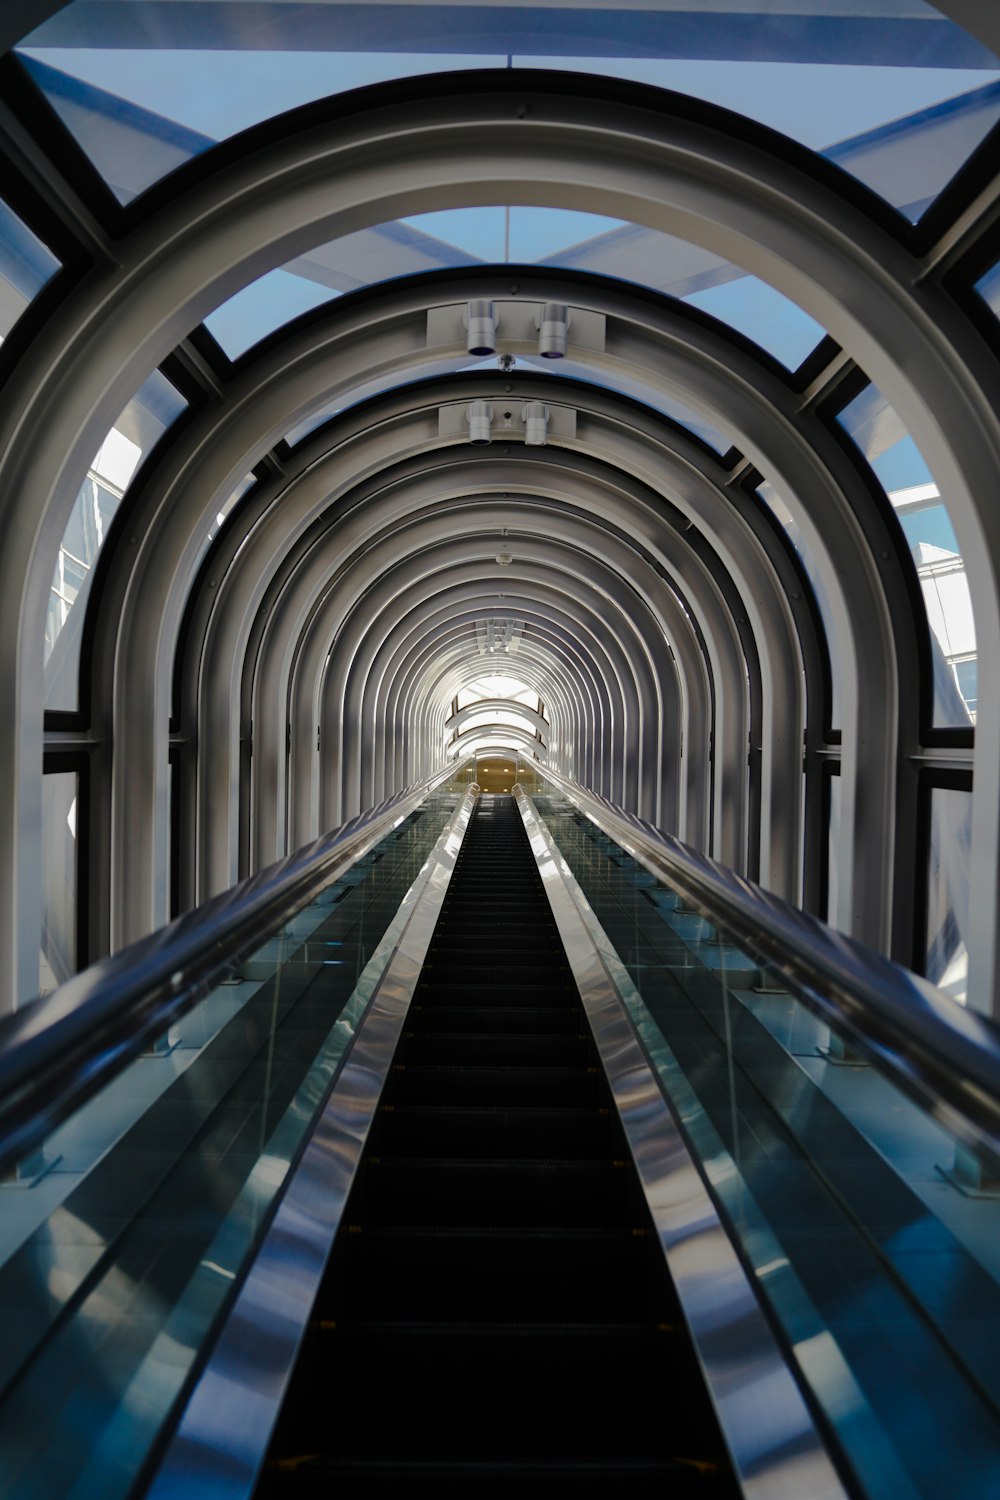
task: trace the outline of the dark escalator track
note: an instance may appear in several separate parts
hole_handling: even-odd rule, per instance
[[[525,1477],[644,1481],[672,1497],[737,1495],[711,1408],[513,797],[482,796],[468,831],[277,1429],[258,1496],[327,1496],[334,1479],[361,1482],[408,1477],[486,1479]]]

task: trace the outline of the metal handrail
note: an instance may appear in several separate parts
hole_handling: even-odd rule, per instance
[[[962,1007],[928,981],[760,887],[546,766],[538,772],[653,875],[667,880],[686,901],[725,928],[734,942],[756,961],[779,973],[792,991],[853,1048],[906,1091],[967,1146],[983,1155],[995,1173],[1000,1162],[1000,1027],[982,1014]]]
[[[236,962],[279,930],[317,891],[334,880],[469,762],[444,768],[182,916],[160,930],[99,961],[0,1022],[0,1170],[7,1169],[37,1147],[55,1127],[106,1084],[224,978]]]

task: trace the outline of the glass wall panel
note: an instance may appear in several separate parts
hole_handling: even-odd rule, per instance
[[[69,5],[34,31],[18,53],[34,79],[120,199],[126,201],[183,162],[244,128],[309,100],[391,78],[476,67],[557,68],[615,76],[705,99],[763,123],[826,155],[914,219],[933,200],[1000,116],[997,58],[925,0],[875,7],[823,0],[786,5],[689,6],[624,4],[396,4],[375,0],[349,6],[337,3],[279,4],[272,0],[201,0],[193,20],[188,6],[133,0],[128,5]]]
[[[976,283],[976,289],[996,316],[1000,316],[1000,263],[994,267]]]
[[[266,335],[305,311],[347,291],[404,275],[476,265],[533,264],[549,268],[578,270],[635,283],[691,302],[758,343],[788,368],[797,368],[823,337],[825,330],[781,292],[725,260],[677,237],[604,216],[546,206],[475,206],[429,213],[371,227],[320,246],[249,284],[208,316],[206,325],[232,359]]]
[[[908,543],[918,578],[926,611],[934,670],[934,698],[933,721],[934,727],[967,727],[975,722],[976,702],[964,694],[975,681],[969,665],[976,661],[976,634],[965,566],[947,509],[946,498],[942,496],[918,447],[897,414],[876,386],[870,384],[839,414],[839,422],[852,437],[883,486]]]
[[[967,954],[965,942],[970,910],[971,793],[955,788],[933,787],[930,791],[930,836],[927,875],[926,976],[963,1004],[967,996]]]
[[[62,540],[52,578],[44,646],[45,708],[72,711],[78,708],[80,654],[84,617],[96,560],[119,505],[141,461],[188,403],[159,371],[154,371],[122,412],[100,447],[81,486]]]
[[[677,1113],[716,1207],[791,1355],[797,1379],[839,1445],[844,1493],[882,1500],[985,1500],[1000,1487],[1000,1426],[993,1397],[1000,1388],[1000,1264],[996,1197],[953,1190],[988,1180],[989,1167],[944,1126],[949,1110],[917,1107],[904,1089],[905,1065],[838,1066],[859,1061],[852,1036],[803,1004],[789,973],[761,965],[711,914],[652,876],[562,797],[543,793],[534,803],[585,898],[577,903],[590,936]],[[802,1479],[788,1487],[795,1500],[818,1500],[825,1482]],[[910,980],[897,970],[902,995]]]
[[[77,971],[77,827],[79,776],[74,770],[45,773],[42,785],[43,924],[42,943],[39,959],[39,993],[48,993]]]
[[[0,199],[0,343],[6,338],[23,311],[59,268],[60,262],[4,202]]]
[[[519,753],[516,759],[516,770],[517,782],[528,795],[535,795],[543,790],[544,784],[537,762],[526,758],[523,754]]]
[[[279,269],[267,273],[242,289],[205,319],[205,325],[230,359],[235,359],[276,329],[303,313],[339,295],[335,289],[324,287],[304,277]]]
[[[144,1492],[151,1464],[169,1436],[194,1366],[211,1344],[234,1287],[242,1281],[283,1184],[287,1181],[402,934],[414,898],[399,910],[408,890],[420,895],[437,867],[433,848],[455,812],[455,794],[436,794],[271,933],[265,928],[219,983],[179,1020],[174,1051],[141,1055],[51,1132],[37,1154],[53,1169],[29,1191],[5,1187],[0,1224],[0,1294],[4,1336],[0,1343],[0,1439],[4,1500],[125,1500]]]

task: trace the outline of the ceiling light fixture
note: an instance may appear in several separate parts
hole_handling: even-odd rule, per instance
[[[552,359],[565,357],[567,351],[570,314],[567,305],[558,303],[544,303],[536,316],[536,325],[539,330],[538,352],[541,357]]]
[[[473,401],[469,406],[466,414],[466,418],[469,425],[469,442],[476,445],[488,445],[492,439],[493,407],[485,401]]]
[[[527,446],[545,446],[547,442],[547,430],[549,418],[549,409],[542,401],[532,401],[523,406],[521,414],[522,420],[525,426],[525,441]]]
[[[473,356],[484,356],[496,353],[496,334],[497,320],[494,302],[487,300],[475,300],[469,302],[463,315],[463,323],[467,331],[467,352]]]

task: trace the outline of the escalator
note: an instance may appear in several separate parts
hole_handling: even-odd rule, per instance
[[[738,1495],[711,1406],[514,798],[484,795],[470,823],[333,1250],[257,1492],[262,1498],[325,1495],[334,1479],[538,1477],[668,1483],[673,1496]]]
[[[927,984],[553,774],[513,797],[481,796],[468,765],[442,772],[86,972],[0,1026],[0,1471],[10,1500],[188,1500],[306,1500],[344,1481],[546,1478],[628,1482],[678,1495],[977,1500],[1000,1489],[1000,1041],[989,1021],[947,1005]]]

